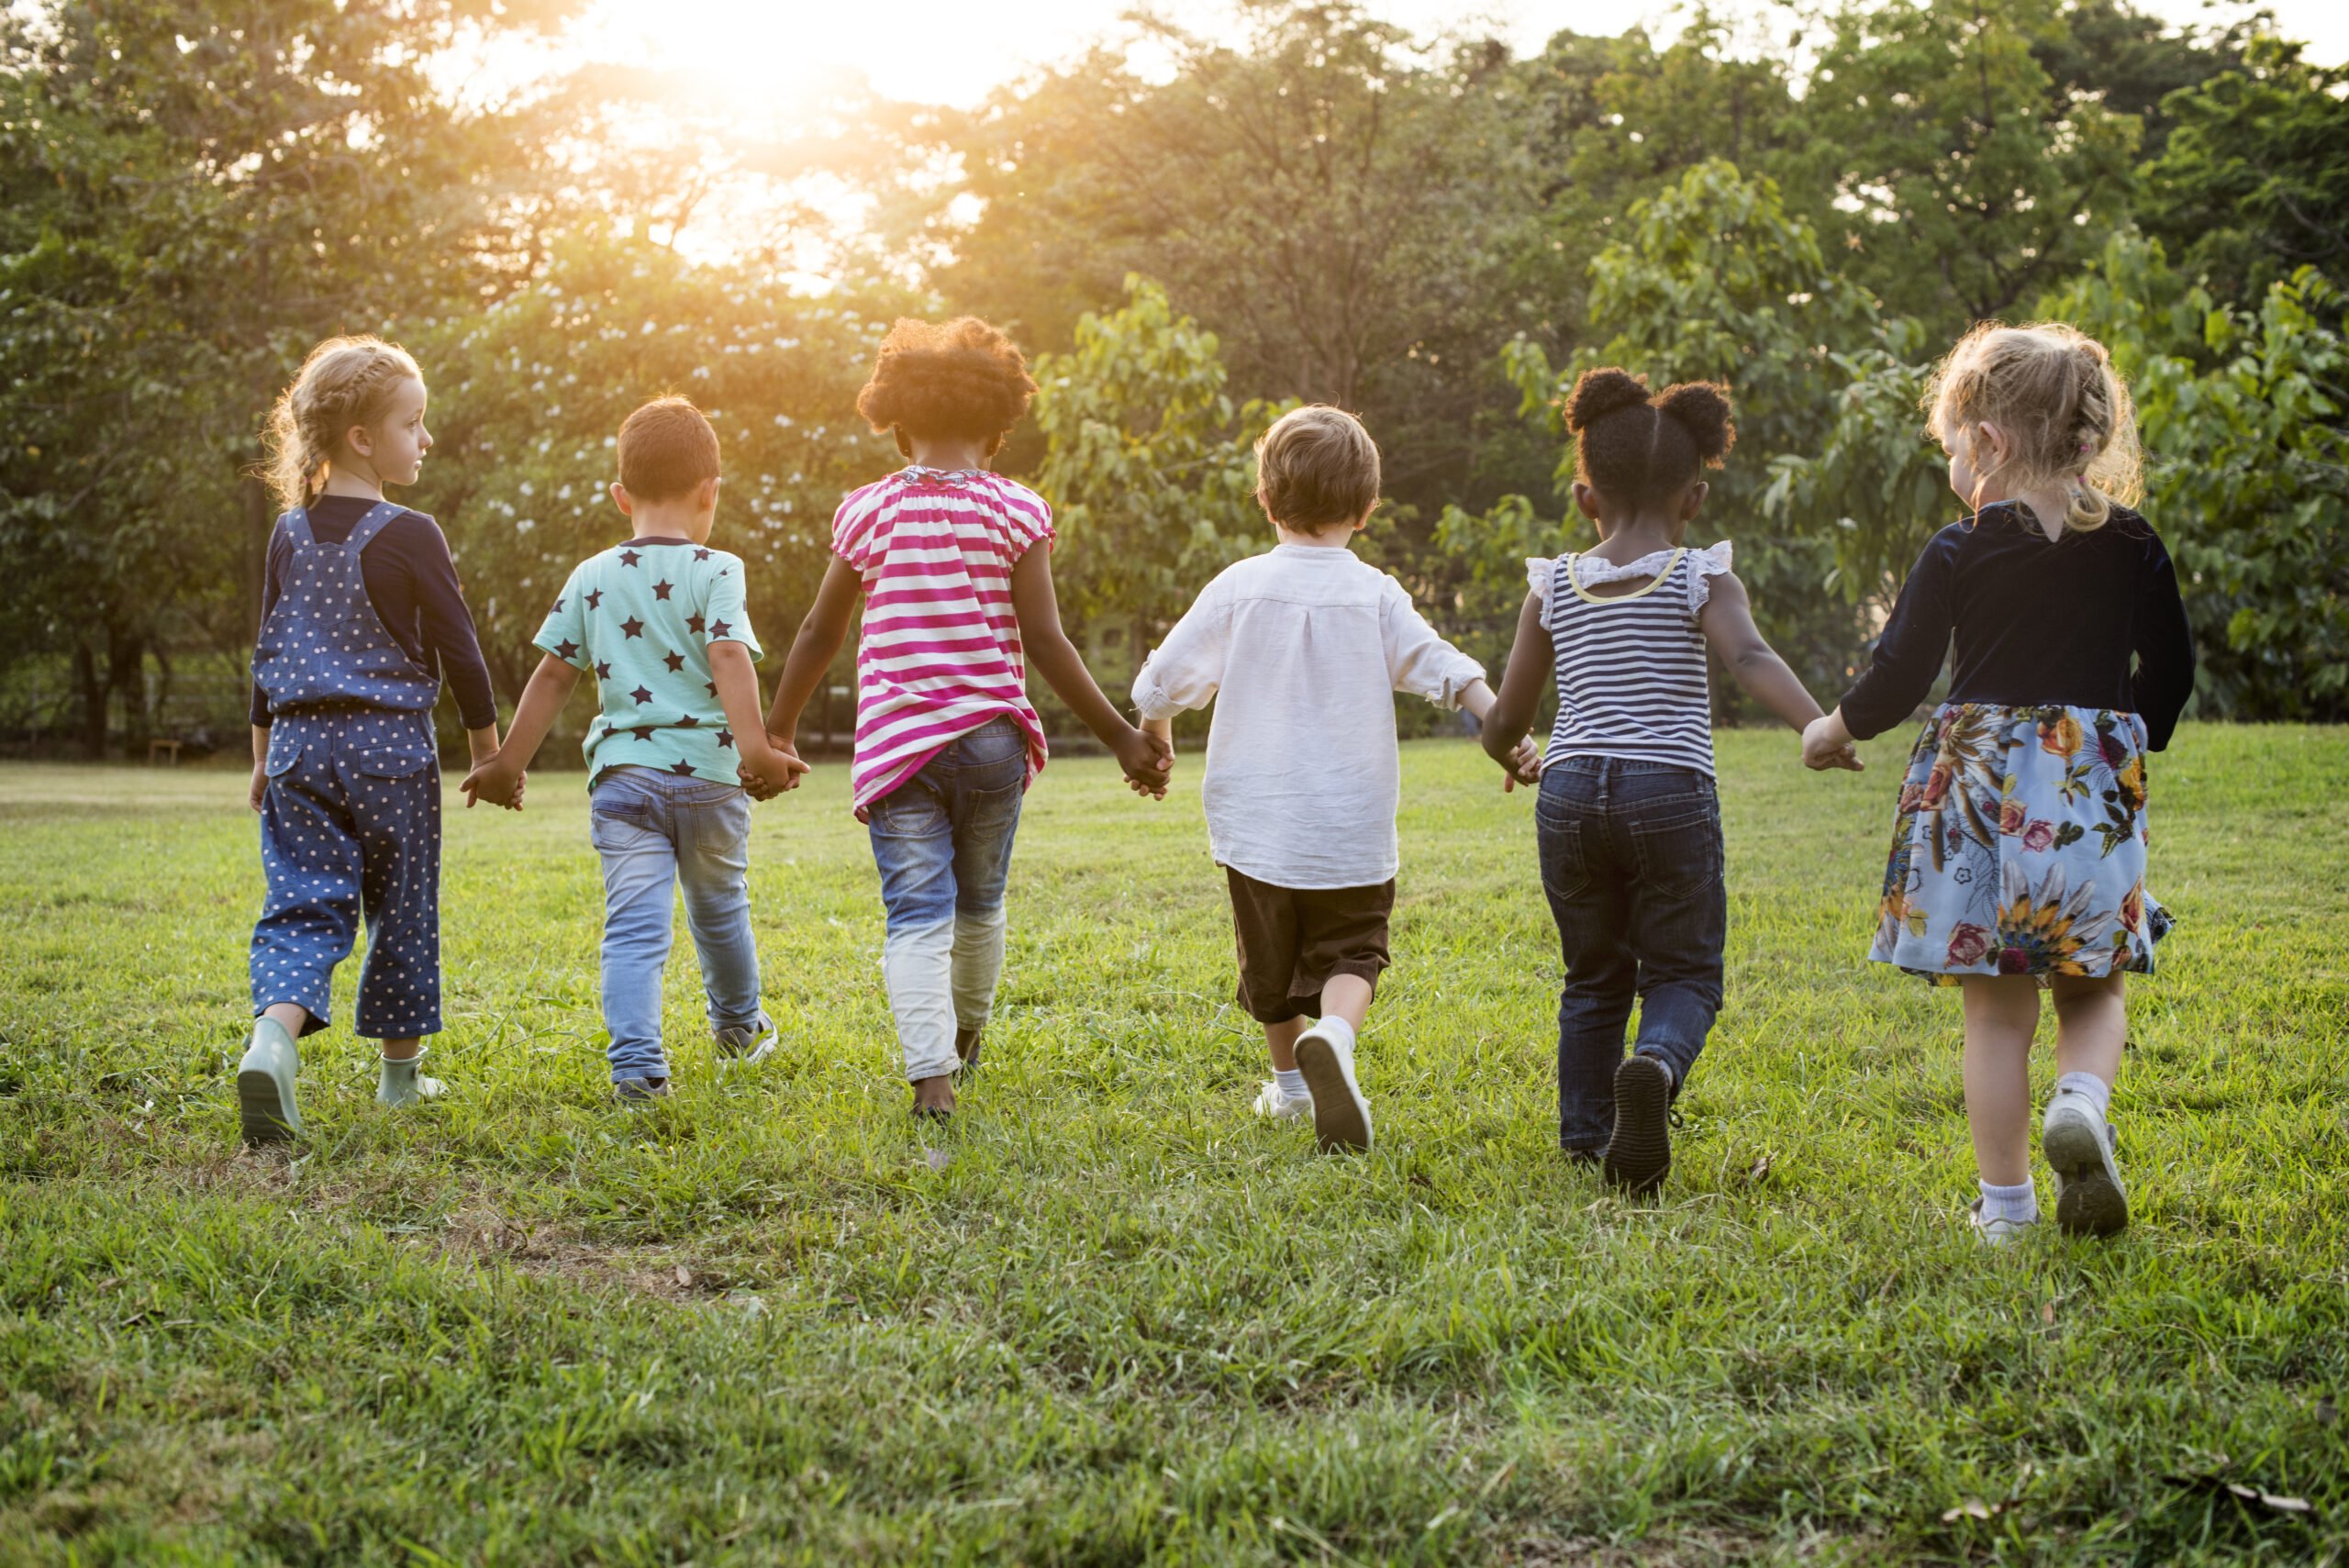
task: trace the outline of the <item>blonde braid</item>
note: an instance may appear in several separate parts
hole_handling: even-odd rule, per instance
[[[317,345],[306,358],[293,383],[274,400],[263,429],[265,460],[257,472],[264,478],[279,506],[288,510],[307,505],[343,437],[354,426],[366,425],[380,414],[393,388],[403,379],[423,379],[417,362],[405,350],[369,334],[332,338]]]

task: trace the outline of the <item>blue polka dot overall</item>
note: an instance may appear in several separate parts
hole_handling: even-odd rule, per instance
[[[282,591],[256,641],[253,673],[272,714],[261,832],[268,898],[250,943],[252,1008],[293,1002],[308,1012],[305,1034],[328,1025],[333,968],[351,952],[363,911],[370,941],[359,985],[354,1029],[364,1037],[404,1040],[440,1029],[438,906],[441,792],[430,711],[440,691],[437,674],[419,666],[385,629],[364,587],[361,553],[403,509],[385,503],[372,508],[340,545],[317,541],[302,509],[286,513],[276,525],[293,547]]]

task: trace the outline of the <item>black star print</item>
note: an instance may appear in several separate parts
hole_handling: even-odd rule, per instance
[[[717,741],[721,747],[731,748],[734,742],[734,739],[729,729],[720,728],[716,735]]]
[[[602,590],[592,590],[584,595],[584,602],[588,610],[594,610],[597,608],[602,595]]]
[[[685,657],[680,653],[673,651],[664,656],[663,662],[672,673],[681,672]]]
[[[684,715],[677,723],[680,728],[696,728],[698,724],[697,717],[691,715]]]
[[[694,553],[694,559],[697,561],[707,561],[711,555],[711,551],[706,548],[697,548]]]
[[[553,613],[561,613],[563,609],[566,596],[559,596],[553,606]]]
[[[657,600],[668,600],[674,585],[665,580],[654,584],[654,591]]]
[[[637,565],[640,558],[640,552],[630,550],[623,550],[620,553],[618,558],[623,565],[632,567]]]
[[[640,685],[629,693],[632,701],[640,706],[651,701],[652,695],[648,689]]]
[[[706,683],[709,694],[714,696],[717,695],[717,688],[714,681]]]
[[[666,770],[678,776],[691,776],[693,770],[689,762],[680,760]]]
[[[599,680],[607,680],[610,678],[610,667],[607,662],[597,661],[595,665],[596,673]]]
[[[568,662],[574,661],[578,651],[577,645],[569,639],[565,639],[559,643],[555,651],[557,657]]]
[[[630,727],[629,731],[638,741],[648,741],[655,730],[655,727],[650,726]]]
[[[690,631],[698,634],[703,632],[705,628],[705,621],[703,617],[698,614],[687,617],[687,624]]]
[[[626,637],[630,638],[640,637],[644,624],[638,618],[631,617],[622,622],[622,628]]]
[[[713,639],[722,639],[728,636],[730,628],[729,624],[721,620],[714,620],[708,626],[708,635]]]

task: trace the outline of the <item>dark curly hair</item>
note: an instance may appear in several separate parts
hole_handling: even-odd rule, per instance
[[[1584,372],[1566,401],[1564,423],[1576,439],[1576,478],[1617,504],[1636,507],[1667,505],[1709,467],[1719,467],[1736,439],[1728,388],[1705,382],[1677,384],[1653,396],[1646,382],[1616,366]]]
[[[1019,350],[1004,332],[975,317],[961,317],[938,325],[908,317],[896,320],[883,341],[873,374],[857,397],[856,408],[877,433],[895,432],[904,450],[908,438],[985,441],[991,457],[1025,412],[1037,389]]]

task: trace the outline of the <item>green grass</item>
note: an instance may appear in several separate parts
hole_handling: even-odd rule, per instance
[[[2349,1539],[2349,838],[2339,800],[2349,732],[2201,727],[2156,761],[2154,887],[2183,921],[2135,1004],[2118,1111],[2137,1221],[2104,1245],[2041,1235],[2000,1255],[1970,1240],[1956,999],[1864,963],[1898,747],[1875,744],[1865,777],[1804,775],[1780,736],[1722,737],[1731,906],[1729,1002],[1694,1081],[1663,1201],[1624,1202],[1555,1152],[1553,1014],[1560,963],[1535,874],[1529,805],[1464,744],[1409,746],[1395,958],[1361,1053],[1382,1142],[1366,1159],[1317,1160],[1306,1129],[1251,1124],[1262,1043],[1232,1006],[1229,921],[1197,814],[1196,755],[1165,804],[1133,802],[1102,762],[1057,762],[1030,796],[1013,871],[1010,959],[985,1073],[944,1135],[910,1124],[879,978],[876,883],[837,766],[757,815],[753,913],[785,1047],[762,1069],[715,1078],[688,949],[671,967],[680,1095],[651,1115],[607,1105],[595,987],[600,904],[579,774],[540,774],[527,815],[450,813],[444,898],[450,1024],[431,1057],[454,1097],[416,1115],[376,1112],[369,1050],[340,1029],[312,1040],[303,1080],[311,1139],[293,1153],[239,1150],[230,1078],[246,1017],[243,952],[261,884],[240,773],[0,769],[0,1562],[1135,1562],[2340,1561]],[[2307,1515],[2236,1500],[2214,1478],[2308,1501]]]

